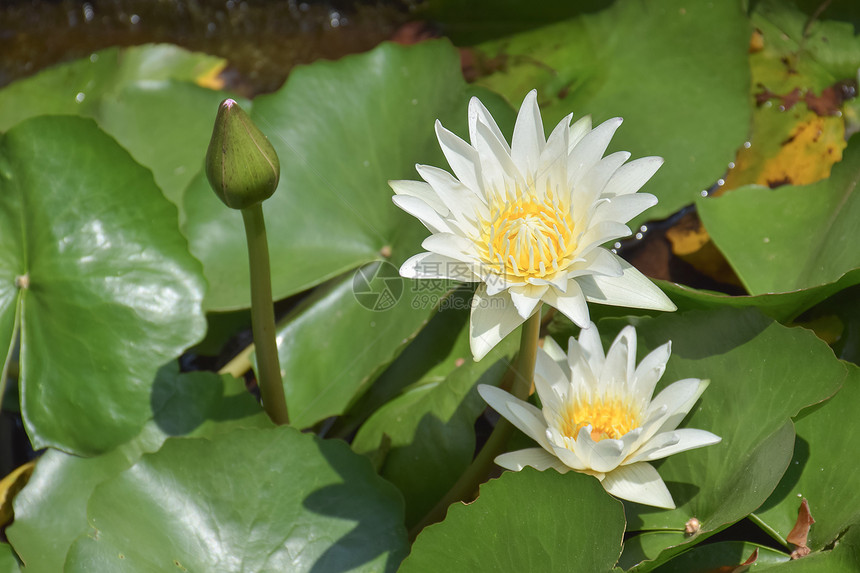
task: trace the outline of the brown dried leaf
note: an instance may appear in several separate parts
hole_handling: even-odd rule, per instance
[[[786,538],[786,541],[795,545],[799,550],[807,548],[807,543],[810,526],[816,522],[811,515],[807,500],[804,498],[801,503],[798,513],[798,517],[795,525]],[[801,557],[809,553],[808,548],[804,555],[798,555]],[[792,552],[792,558],[795,558]]]

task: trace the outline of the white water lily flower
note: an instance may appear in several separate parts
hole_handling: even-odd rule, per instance
[[[670,509],[675,507],[671,495],[656,470],[649,462],[683,451],[718,443],[722,438],[704,430],[684,428],[676,429],[708,385],[708,380],[684,379],[671,384],[652,399],[654,388],[664,371],[671,352],[669,342],[654,350],[636,366],[636,332],[632,325],[624,328],[604,355],[597,330],[593,323],[581,331],[579,341],[571,337],[567,354],[551,339],[547,338],[537,358],[535,374],[535,387],[542,405],[542,410],[494,386],[478,385],[479,393],[489,405],[542,446],[499,455],[495,461],[501,467],[517,472],[527,465],[542,470],[553,468],[562,473],[572,470],[593,475],[599,479],[607,492],[617,497],[643,504]]]
[[[407,278],[430,278],[482,283],[473,297],[470,327],[471,350],[476,361],[535,312],[542,300],[556,308],[581,327],[589,323],[587,302],[670,311],[677,307],[657,287],[631,265],[600,245],[631,234],[626,222],[658,202],[652,194],[636,193],[663,163],[660,157],[646,157],[624,164],[631,155],[623,151],[602,157],[621,119],[610,119],[592,130],[590,116],[570,125],[572,114],[565,117],[545,140],[536,91],[528,93],[518,114],[510,147],[487,109],[474,97],[469,104],[469,129],[471,146],[436,122],[436,135],[455,177],[442,169],[418,164],[416,168],[423,181],[391,181],[396,205],[421,220],[432,234],[421,244],[427,251],[412,257],[403,264],[399,272]]]

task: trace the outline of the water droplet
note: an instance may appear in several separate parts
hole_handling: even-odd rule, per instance
[[[728,169],[732,169],[735,168],[735,163],[733,162],[729,162],[728,165]]]
[[[725,180],[721,178],[717,180],[717,185],[719,186],[723,186],[725,184]]]
[[[770,238],[768,237],[764,237],[763,240],[764,243],[768,243],[770,242]]]
[[[94,10],[92,5],[88,2],[83,5],[82,9],[85,21],[89,22],[94,19]]]
[[[330,20],[330,24],[332,28],[336,28],[340,26],[341,22],[339,13],[335,11],[334,11],[329,14]]]
[[[784,112],[786,108],[785,107],[784,105],[781,105],[777,107],[780,112]]]
[[[210,33],[214,33],[216,29],[216,26],[214,22],[209,22],[207,25],[207,31]]]
[[[82,103],[84,100],[86,96],[83,92],[79,92],[75,97],[76,102],[78,103]]]
[[[644,233],[645,231],[646,233],[648,229],[647,225],[641,225],[640,227],[640,231]]]
[[[707,197],[708,195],[708,191],[706,190],[702,190],[700,193],[701,196],[703,197]]]
[[[615,249],[619,249],[622,246],[620,242],[615,242],[613,246]]]
[[[370,165],[370,164],[369,160],[364,160],[363,163],[364,167],[369,167]]]
[[[611,253],[616,254],[617,254],[617,249],[615,248],[611,248],[610,251]]]
[[[640,232],[637,232],[635,235],[635,239],[640,240],[642,239],[644,235]]]
[[[98,61],[99,57],[100,56],[96,53],[92,53],[90,57],[89,60],[90,58],[91,63],[94,63]]]
[[[416,105],[418,104],[418,100],[416,99],[412,99],[411,101],[412,105]]]
[[[751,142],[749,141],[745,141],[747,142],[744,142],[743,146],[745,149],[749,149],[751,146]]]
[[[140,21],[140,16],[136,14],[132,14],[130,18],[130,21],[132,25],[137,25]]]
[[[768,108],[772,107],[773,103],[771,101],[767,101],[764,103],[764,107],[767,108]]]
[[[373,320],[371,323],[370,321],[370,326],[373,327],[375,327],[376,324]]]

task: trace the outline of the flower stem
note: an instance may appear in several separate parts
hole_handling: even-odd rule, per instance
[[[241,210],[245,227],[249,256],[250,270],[252,326],[258,366],[258,379],[264,408],[272,421],[280,425],[289,423],[288,414],[280,368],[275,334],[274,311],[271,290],[270,266],[267,239],[262,207],[262,201]]]
[[[478,487],[485,479],[492,468],[494,458],[502,452],[512,433],[514,427],[505,418],[500,418],[484,446],[470,465],[448,492],[409,532],[409,539],[413,541],[425,527],[442,520],[451,504],[471,498]],[[512,384],[512,394],[518,399],[527,400],[533,380],[541,322],[540,304],[535,312],[524,324],[522,328],[520,346]]]

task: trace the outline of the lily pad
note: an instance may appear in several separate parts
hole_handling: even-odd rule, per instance
[[[89,502],[87,512],[92,531],[71,545],[65,571],[119,570],[140,572],[174,570],[239,572],[248,571],[394,571],[407,550],[402,502],[397,491],[374,473],[368,460],[351,452],[345,442],[324,441],[286,426],[265,430],[238,430],[206,439],[187,438],[169,439],[157,453],[144,455],[134,466],[97,487]]]
[[[227,95],[195,85],[195,81],[224,66],[224,59],[190,52],[173,45],[149,45],[122,49],[112,48],[93,53],[89,58],[60,65],[14,83],[0,91],[0,132],[27,118],[48,114],[79,115],[95,119],[104,130],[118,140],[138,162],[150,168],[156,181],[170,200],[179,205],[182,193],[194,175],[201,170],[212,127],[215,107]]]
[[[815,551],[826,547],[852,523],[860,523],[860,493],[857,488],[857,467],[847,461],[851,452],[860,451],[860,422],[856,414],[860,408],[860,368],[848,363],[849,376],[841,390],[826,403],[803,410],[795,421],[797,436],[792,461],[779,485],[764,505],[755,512],[756,517],[783,543],[795,524],[802,499],[807,499],[815,523],[811,528],[806,545]]]
[[[19,573],[20,569],[20,566],[13,550],[9,544],[5,543],[0,543],[0,570],[4,573]]]
[[[860,560],[860,524],[854,524],[844,534],[837,545],[832,550],[813,553],[801,559],[790,561],[768,569],[776,573],[855,573],[857,569],[857,564]]]
[[[720,571],[738,567],[748,559],[757,551],[753,570],[758,571],[789,561],[789,555],[766,546],[737,541],[727,541],[699,546],[673,559],[664,565],[656,569],[654,573],[688,573],[695,570]]]
[[[628,150],[635,157],[659,155],[667,161],[643,190],[657,195],[660,203],[632,222],[665,217],[691,202],[720,177],[747,136],[750,114],[748,53],[750,26],[740,2],[693,3],[677,0],[649,4],[631,0],[620,0],[601,12],[586,15],[479,46],[477,50],[478,83],[504,94],[511,102],[519,103],[530,89],[537,88],[545,127],[550,128],[571,111],[578,116],[592,114],[596,123],[620,115],[626,120],[613,139],[611,150]]]
[[[479,362],[472,361],[469,347],[468,326],[462,330],[451,355],[468,357],[458,366],[452,365],[444,378],[420,384],[378,409],[359,430],[352,445],[354,451],[367,455],[380,454],[384,461],[379,474],[401,489],[406,502],[406,524],[411,526],[418,522],[450,488],[472,461],[475,449],[474,422],[486,408],[486,404],[477,393],[476,386],[480,383],[497,385],[508,370],[518,345],[516,334],[508,337]]]
[[[43,116],[20,123],[0,138],[1,186],[0,207],[0,284],[0,325],[4,344],[15,340],[10,327],[16,312],[20,313],[20,374],[22,414],[34,449],[50,446],[89,456],[112,448],[136,435],[151,414],[149,398],[156,369],[202,337],[206,323],[200,307],[205,287],[198,263],[188,254],[186,242],[178,230],[176,208],[164,198],[148,170],[135,163],[128,153],[91,121],[83,118]]]
[[[207,437],[239,428],[268,428],[271,423],[256,401],[245,389],[243,382],[231,377],[202,372],[179,374],[177,366],[161,369],[154,385],[153,408],[155,419],[148,422],[139,435],[129,442],[105,454],[91,458],[82,458],[50,448],[39,460],[36,469],[26,488],[14,499],[15,521],[5,532],[29,571],[61,571],[69,548],[76,538],[89,530],[86,514],[87,501],[97,485],[127,469],[144,454],[158,450],[167,437],[181,435]]]
[[[468,99],[479,94],[503,126],[512,126],[514,112],[495,95],[469,87],[462,78],[458,54],[448,42],[434,41],[408,47],[385,43],[365,54],[349,56],[335,62],[320,61],[294,70],[281,91],[256,98],[250,115],[276,148],[281,164],[280,188],[264,205],[272,265],[272,289],[276,300],[295,294],[371,261],[386,260],[398,265],[419,250],[419,244],[429,232],[416,220],[396,207],[391,200],[393,194],[387,182],[393,179],[416,179],[415,162],[445,166],[432,126],[437,118],[460,134],[465,132]],[[192,253],[203,262],[205,273],[212,287],[205,304],[209,310],[229,310],[249,306],[249,286],[245,279],[248,267],[242,218],[219,203],[202,175],[193,181],[185,196],[186,226]]]
[[[860,192],[856,189],[860,176],[860,139],[853,137],[849,142],[842,161],[834,167],[830,178],[811,185],[801,186],[785,186],[774,190],[751,186],[735,190],[719,198],[702,199],[697,205],[702,220],[715,243],[724,254],[749,292],[753,294],[788,292],[833,283],[842,279],[849,281],[849,286],[860,281],[860,250],[854,247],[860,243],[860,228],[855,224],[860,216]]]
[[[499,478],[481,486],[478,499],[469,505],[456,504],[450,508],[444,522],[426,528],[418,537],[400,571],[406,573],[450,571],[529,571],[556,572],[585,571],[598,573],[611,571],[619,556],[624,528],[624,516],[620,503],[608,496],[595,478],[577,473],[559,474],[553,470],[538,472],[530,467],[518,472],[506,472]],[[560,515],[564,521],[563,527],[559,525]]]
[[[834,357],[830,348],[810,331],[797,328],[790,329],[773,322],[755,310],[720,309],[712,311],[665,315],[655,318],[634,318],[639,340],[639,358],[668,340],[672,340],[672,355],[656,392],[675,380],[693,377],[710,379],[711,384],[681,426],[706,430],[723,437],[720,444],[673,455],[656,465],[674,498],[678,509],[666,511],[630,503],[625,504],[629,530],[683,530],[686,522],[695,516],[701,524],[701,530],[681,544],[674,544],[655,561],[645,563],[636,570],[649,570],[684,549],[756,510],[776,487],[790,461],[794,440],[794,431],[791,420],[802,408],[821,402],[835,393],[847,375],[845,366]],[[608,342],[612,328],[601,327],[601,331]],[[621,321],[606,321],[600,324],[621,326]]]

